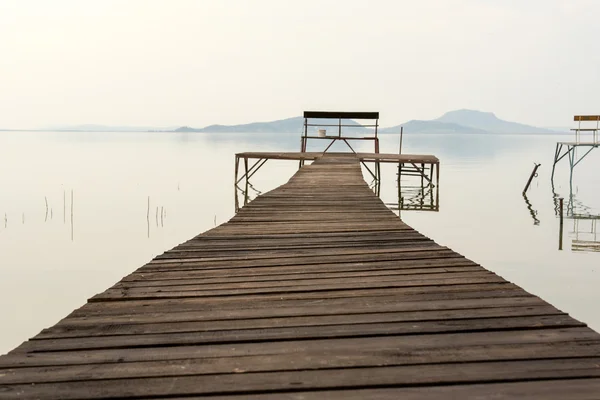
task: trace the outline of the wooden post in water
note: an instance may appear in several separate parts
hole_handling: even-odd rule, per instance
[[[397,154],[401,155],[402,151],[403,133],[403,127],[401,127],[400,130],[399,148],[399,153]],[[399,162],[398,167],[398,174],[400,177],[401,169],[401,165]]]
[[[559,227],[559,250],[563,250],[563,204],[564,200],[561,196],[561,198],[559,198],[559,220],[560,218]]]
[[[541,164],[539,164],[535,163],[535,165],[530,176],[526,185],[523,191],[523,193],[526,193],[531,183],[533,178],[537,176],[537,170]]]

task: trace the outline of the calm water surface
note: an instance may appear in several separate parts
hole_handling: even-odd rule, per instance
[[[57,321],[160,253],[234,216],[233,176],[235,152],[248,151],[298,151],[299,135],[283,134],[116,133],[0,132],[0,327],[0,355]],[[403,152],[436,155],[441,159],[440,212],[401,211],[402,218],[414,228],[546,300],[600,331],[600,316],[596,308],[600,301],[600,253],[572,251],[572,240],[600,241],[593,220],[564,220],[563,250],[559,250],[559,222],[555,215],[554,192],[568,200],[570,187],[567,161],[558,165],[552,190],[550,174],[555,142],[571,137],[535,135],[405,135]],[[600,150],[594,151],[575,170],[572,186],[576,210],[591,215],[600,215]],[[269,161],[252,179],[253,186],[262,193],[283,183],[296,171],[297,162]],[[398,203],[394,167],[383,167],[382,198],[387,203]],[[535,162],[543,164],[528,193],[527,203],[521,193]],[[397,152],[398,136],[382,136],[382,152]]]

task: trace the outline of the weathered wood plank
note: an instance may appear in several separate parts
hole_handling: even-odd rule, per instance
[[[174,360],[182,361],[199,358],[223,358],[281,354],[293,359],[304,353],[316,354],[332,352],[336,354],[348,354],[381,353],[383,357],[397,356],[410,358],[428,350],[433,358],[430,362],[435,362],[435,353],[441,351],[466,351],[471,348],[486,360],[494,360],[493,354],[485,351],[489,348],[515,348],[510,352],[509,359],[519,359],[518,353],[531,345],[533,350],[536,345],[546,345],[556,350],[565,349],[563,356],[568,356],[571,344],[585,352],[589,349],[590,356],[599,342],[597,333],[588,328],[560,328],[550,329],[433,334],[406,335],[402,336],[379,336],[351,338],[335,338],[281,341],[271,341],[256,343],[216,344],[164,347],[132,347],[124,349],[91,349],[84,351],[33,352],[29,353],[18,349],[8,355],[0,358],[0,368],[35,366],[71,365]]]
[[[600,378],[600,357],[587,359],[564,359],[559,362],[548,360],[447,364],[426,364],[417,366],[389,366],[385,367],[333,369],[314,371],[278,371],[274,373],[232,371],[232,373],[208,376],[202,375],[148,378],[130,378],[111,380],[52,383],[43,383],[32,385],[12,385],[12,391],[22,393],[24,397],[43,399],[100,399],[120,397],[164,396],[185,395],[265,392],[297,390],[302,388],[321,389],[349,388],[353,387],[362,388],[388,386],[396,386],[435,385],[453,383],[504,382],[574,378]],[[0,398],[6,398],[10,393],[0,391]]]
[[[372,336],[391,336],[432,333],[444,333],[536,329],[584,327],[583,323],[577,321],[567,315],[557,314],[550,316],[533,316],[494,318],[477,318],[454,320],[397,322],[291,327],[276,327],[268,329],[237,329],[203,332],[192,332],[161,334],[146,334],[54,339],[33,339],[23,344],[20,349],[30,352],[140,347],[187,345],[200,345],[210,343],[231,343],[273,341],[281,341],[297,339],[312,339]]]
[[[46,329],[36,336],[37,339],[53,339],[57,338],[126,335],[165,333],[203,332],[226,330],[251,329],[263,329],[289,327],[297,327],[400,322],[446,321],[479,318],[487,318],[560,315],[564,314],[549,304],[535,307],[499,307],[437,311],[400,312],[392,311],[385,311],[384,307],[378,308],[376,313],[355,312],[350,314],[345,310],[324,315],[311,313],[302,309],[302,316],[278,316],[271,314],[263,318],[253,317],[251,312],[247,313],[249,319],[222,319],[220,315],[213,319],[205,321],[189,314],[181,320],[177,320],[161,315],[154,319],[143,322],[136,321],[132,317],[126,322],[109,321],[99,324],[95,320],[93,324],[71,324],[59,323],[52,328]]]
[[[600,379],[575,379],[571,380],[559,380],[524,382],[479,384],[423,387],[415,388],[396,388],[345,390],[280,392],[276,394],[268,394],[229,396],[216,396],[211,398],[215,400],[257,400],[314,400],[318,399],[345,400],[367,399],[374,400],[436,400],[459,399],[486,399],[493,395],[493,400],[511,400],[515,399],[526,400],[540,399],[551,400],[596,400],[600,391]],[[173,400],[182,400],[180,397]]]

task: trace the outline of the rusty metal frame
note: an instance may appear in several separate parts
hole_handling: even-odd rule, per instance
[[[567,156],[568,156],[570,169],[570,175],[572,176],[574,167],[578,165],[589,153],[600,146],[600,144],[588,143],[573,143],[557,142],[554,158],[552,170],[551,179],[555,178],[554,177],[555,169],[557,163]],[[577,159],[576,149],[579,147],[590,147],[582,156]],[[566,147],[566,149],[563,153],[563,147]]]

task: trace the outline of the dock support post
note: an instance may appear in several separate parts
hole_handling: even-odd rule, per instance
[[[439,210],[439,189],[440,169],[440,164],[438,163],[435,164],[436,168],[436,201],[435,203],[438,210]]]
[[[555,170],[556,163],[558,162],[558,156],[562,147],[563,146],[559,143],[557,143],[555,151],[555,153],[552,170],[551,179],[553,179]]]
[[[234,196],[235,208],[235,212],[236,214],[239,210],[238,189],[238,182],[239,162],[239,157],[237,154],[235,157],[235,163],[234,184]]]
[[[400,171],[397,175],[398,195],[398,215],[401,220],[401,211],[403,207],[402,191],[401,184],[401,176]],[[398,168],[399,172],[401,168],[400,163]]]

